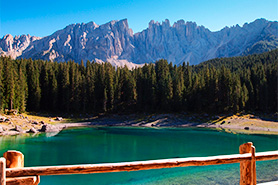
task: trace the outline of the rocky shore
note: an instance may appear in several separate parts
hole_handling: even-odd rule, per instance
[[[72,123],[58,124],[64,128],[76,127],[99,126],[113,126],[146,127],[150,127],[157,128],[164,127],[175,128],[190,127],[207,128],[211,128],[228,132],[238,133],[257,134],[273,134],[278,135],[278,122],[273,119],[268,119],[248,114],[247,115],[215,116],[210,116],[206,114],[201,115],[167,114],[141,115],[113,115],[107,116],[100,118],[98,117],[94,119],[79,123]]]
[[[40,120],[35,120],[29,119],[26,115],[26,117],[22,115],[1,115],[0,118],[0,135],[14,135],[30,133],[35,134],[33,133],[56,132],[60,132],[63,128],[62,126],[46,123],[46,121]],[[49,121],[53,121],[55,120],[51,120]]]
[[[115,115],[99,116],[83,119],[82,122],[66,123],[60,123],[59,119],[56,121],[50,118],[51,124],[46,121],[34,120],[29,119],[21,115],[15,116],[8,116],[4,122],[0,123],[0,135],[14,135],[28,133],[60,132],[62,130],[67,128],[76,127],[103,126],[117,126],[140,127],[151,127],[155,128],[166,127],[189,127],[212,128],[229,132],[237,133],[273,134],[278,135],[278,121],[267,119],[248,114],[246,115],[214,116],[210,116],[206,114],[201,115],[193,114],[189,115],[185,114],[154,114],[148,115],[144,114],[120,115],[113,114]]]

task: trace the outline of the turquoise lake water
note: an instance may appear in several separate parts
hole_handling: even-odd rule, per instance
[[[25,166],[63,165],[78,164],[88,164],[103,163],[120,162],[189,157],[208,156],[231,154],[237,154],[239,145],[250,141],[254,143],[257,152],[278,150],[278,135],[257,135],[235,134],[221,132],[214,130],[185,128],[181,129],[163,129],[143,128],[93,127],[91,128],[81,128],[64,130],[57,135],[49,134],[42,134],[32,137],[16,136],[0,137],[0,157],[6,150],[17,150],[22,152],[25,156]],[[167,169],[151,170],[132,172],[123,172],[99,174],[75,175],[51,176],[42,176],[40,185],[82,185],[95,184],[99,185],[106,184],[239,184],[239,164],[229,164],[227,165],[222,165],[198,167],[188,167]],[[278,160],[273,161],[257,162],[257,176],[258,182],[262,182],[278,180]]]

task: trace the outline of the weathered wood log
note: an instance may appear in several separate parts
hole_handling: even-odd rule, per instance
[[[6,159],[4,158],[0,158],[0,185],[6,185]]]
[[[247,154],[223,155],[224,156],[203,157],[183,158],[171,159],[158,160],[144,161],[130,162],[114,163],[96,164],[78,165],[56,166],[33,167],[17,168],[11,169],[13,168],[6,169],[6,176],[9,177],[34,176],[39,175],[50,175],[73,174],[78,174],[101,173],[127,171],[147,170],[151,169],[170,168],[177,167],[196,166],[215,165],[235,163],[250,161],[252,160],[252,153],[245,153]],[[256,161],[267,160],[274,160],[278,159],[278,151],[273,151],[269,152],[264,152],[256,153]]]
[[[72,174],[77,174],[100,173],[114,172],[127,171],[133,171],[154,169],[167,168],[179,167],[192,166],[196,166],[215,165],[224,164],[237,163],[251,160],[251,154],[237,154],[233,155],[228,155],[208,157],[198,157],[188,158],[168,159],[160,160],[142,161],[132,162],[112,163],[98,164],[78,165],[56,166],[34,167],[27,167],[19,169],[6,169],[7,177],[31,176],[38,175],[49,175]]]
[[[5,152],[3,155],[6,160],[6,168],[20,168],[24,167],[24,156],[21,152],[13,150],[8,150],[10,151]]]
[[[249,161],[245,161],[240,163],[240,185],[251,185],[252,180],[251,173],[251,158]],[[245,143],[241,145],[240,144],[239,151],[240,154],[251,153],[251,148],[253,145],[252,141],[247,143]]]
[[[6,180],[6,185],[37,185],[39,182],[39,177],[33,176],[29,177],[24,177],[8,178]]]
[[[256,153],[256,161],[272,160],[277,160],[278,158],[278,151],[271,151],[267,152],[262,152]]]

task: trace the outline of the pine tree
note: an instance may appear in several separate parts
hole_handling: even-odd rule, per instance
[[[231,86],[232,88],[231,81],[231,73],[229,69],[228,69],[223,65],[220,70],[220,72],[218,84],[219,89],[218,93],[219,101],[219,111],[224,111],[224,112],[228,111],[231,107],[231,93],[232,91]]]
[[[184,76],[183,74],[184,78],[184,87],[183,98],[182,105],[183,103],[183,108],[184,110],[188,110],[189,104],[188,102],[190,98],[190,93],[192,89],[192,68],[193,67],[189,66],[189,62],[187,62],[186,66],[184,62],[182,69],[183,69]]]
[[[4,96],[3,100],[4,108],[11,109],[13,109],[13,104],[15,100],[15,81],[14,77],[15,73],[13,65],[14,63],[15,62],[9,59],[10,58],[5,58],[4,61]]]
[[[26,69],[25,63],[22,59],[18,64],[18,71],[16,87],[15,96],[16,94],[16,107],[19,111],[20,112],[25,112],[26,108],[26,103],[28,95],[28,86],[26,77],[26,73],[25,69]]]
[[[56,70],[55,68],[59,69],[57,63],[54,63],[54,64],[50,66],[48,73],[49,75],[48,74],[49,90],[48,88],[49,94],[49,102],[47,110],[49,111],[53,111],[57,110],[57,105],[58,99],[57,101],[58,89],[58,84],[55,72]]]
[[[130,72],[126,66],[121,70],[119,81],[119,83],[122,85],[119,85],[120,89],[120,101],[122,105],[123,103],[124,108],[126,108],[135,104],[136,100],[137,100],[136,85],[135,79],[131,72]]]
[[[70,106],[70,90],[69,69],[69,65],[66,63],[61,63],[59,66],[59,77],[57,81],[58,87],[58,94],[57,94],[59,102],[58,100],[57,104],[58,106],[60,111],[64,110],[67,112],[69,112]]]
[[[50,66],[49,62],[45,62],[43,66],[42,64],[42,69],[40,75],[41,92],[41,100],[40,105],[42,110],[48,110],[50,101],[49,100],[50,95],[49,92],[49,73],[48,75],[49,68],[49,64]]]
[[[157,62],[156,63],[156,68],[157,86],[157,98],[159,101],[157,105],[163,110],[167,110],[171,104],[171,100],[173,96],[173,92],[172,79],[169,70],[168,62],[165,60],[161,60]]]
[[[241,98],[240,102],[239,106],[240,104],[240,109],[243,110],[244,110],[247,102],[249,98],[248,94],[248,90],[245,84],[243,84],[241,94]]]
[[[136,103],[137,107],[136,109],[140,111],[142,111],[144,109],[143,106],[144,105],[143,100],[144,99],[143,94],[144,89],[143,82],[144,84],[142,68],[137,68],[135,69],[134,70],[134,71],[136,79],[136,92],[138,96],[137,97],[137,101]],[[145,66],[147,65],[143,66],[143,69]]]
[[[149,102],[150,105],[152,110],[158,109],[154,106],[156,106],[157,98],[156,94],[157,92],[157,80],[156,76],[155,67],[153,64],[150,64],[151,68],[150,66],[149,74],[148,77],[149,75],[148,81],[149,87],[147,96],[148,95],[150,97],[148,102]]]
[[[231,94],[232,108],[234,112],[238,112],[240,108],[240,106],[242,103],[242,90],[241,83],[239,77],[239,76],[234,75],[233,78],[232,90]]]
[[[95,77],[94,64],[91,64],[90,61],[87,61],[86,66],[86,85],[87,89],[86,92],[87,102],[87,106],[86,111],[90,112],[94,112],[95,110]]]
[[[173,108],[177,111],[181,110],[182,108],[182,104],[184,89],[184,81],[183,72],[181,67],[177,68],[177,66],[174,66],[174,70],[173,75],[174,75],[173,84]]]
[[[107,100],[107,108],[108,110],[112,110],[114,105],[114,78],[113,71],[115,71],[115,69],[113,68],[111,64],[107,63],[105,63],[105,87],[106,95],[105,93]]]
[[[102,65],[97,65],[96,73],[95,88],[95,96],[96,106],[95,110],[98,112],[105,112],[107,109],[106,104],[107,106],[107,95],[105,87],[105,82],[104,84],[105,77],[104,64],[100,64]]]
[[[28,94],[27,107],[29,111],[39,111],[40,109],[41,91],[39,79],[40,75],[39,75],[40,73],[38,67],[38,63],[32,61],[34,60],[30,59],[27,64],[28,88]]]
[[[3,66],[4,68],[3,63],[4,63],[3,60],[4,60],[1,56],[0,58],[0,112],[4,111],[3,110],[3,100],[4,96],[3,91],[4,90],[3,83],[4,85],[3,80]]]

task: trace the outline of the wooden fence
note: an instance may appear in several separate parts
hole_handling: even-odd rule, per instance
[[[24,167],[24,157],[22,153],[17,151],[7,151],[0,160],[0,185],[24,185],[35,185],[39,184],[40,180],[39,176],[48,175],[75,174],[105,173],[110,172],[133,171],[155,169],[179,167],[194,166],[217,165],[223,164],[240,163],[240,185],[256,185],[256,161],[269,160],[274,160],[278,159],[278,151],[265,152],[255,153],[255,148],[251,142],[240,145],[238,154],[207,157],[195,157],[185,158],[169,159],[157,160],[143,161],[129,162],[113,163],[97,164],[77,165],[55,166],[31,167]]]

